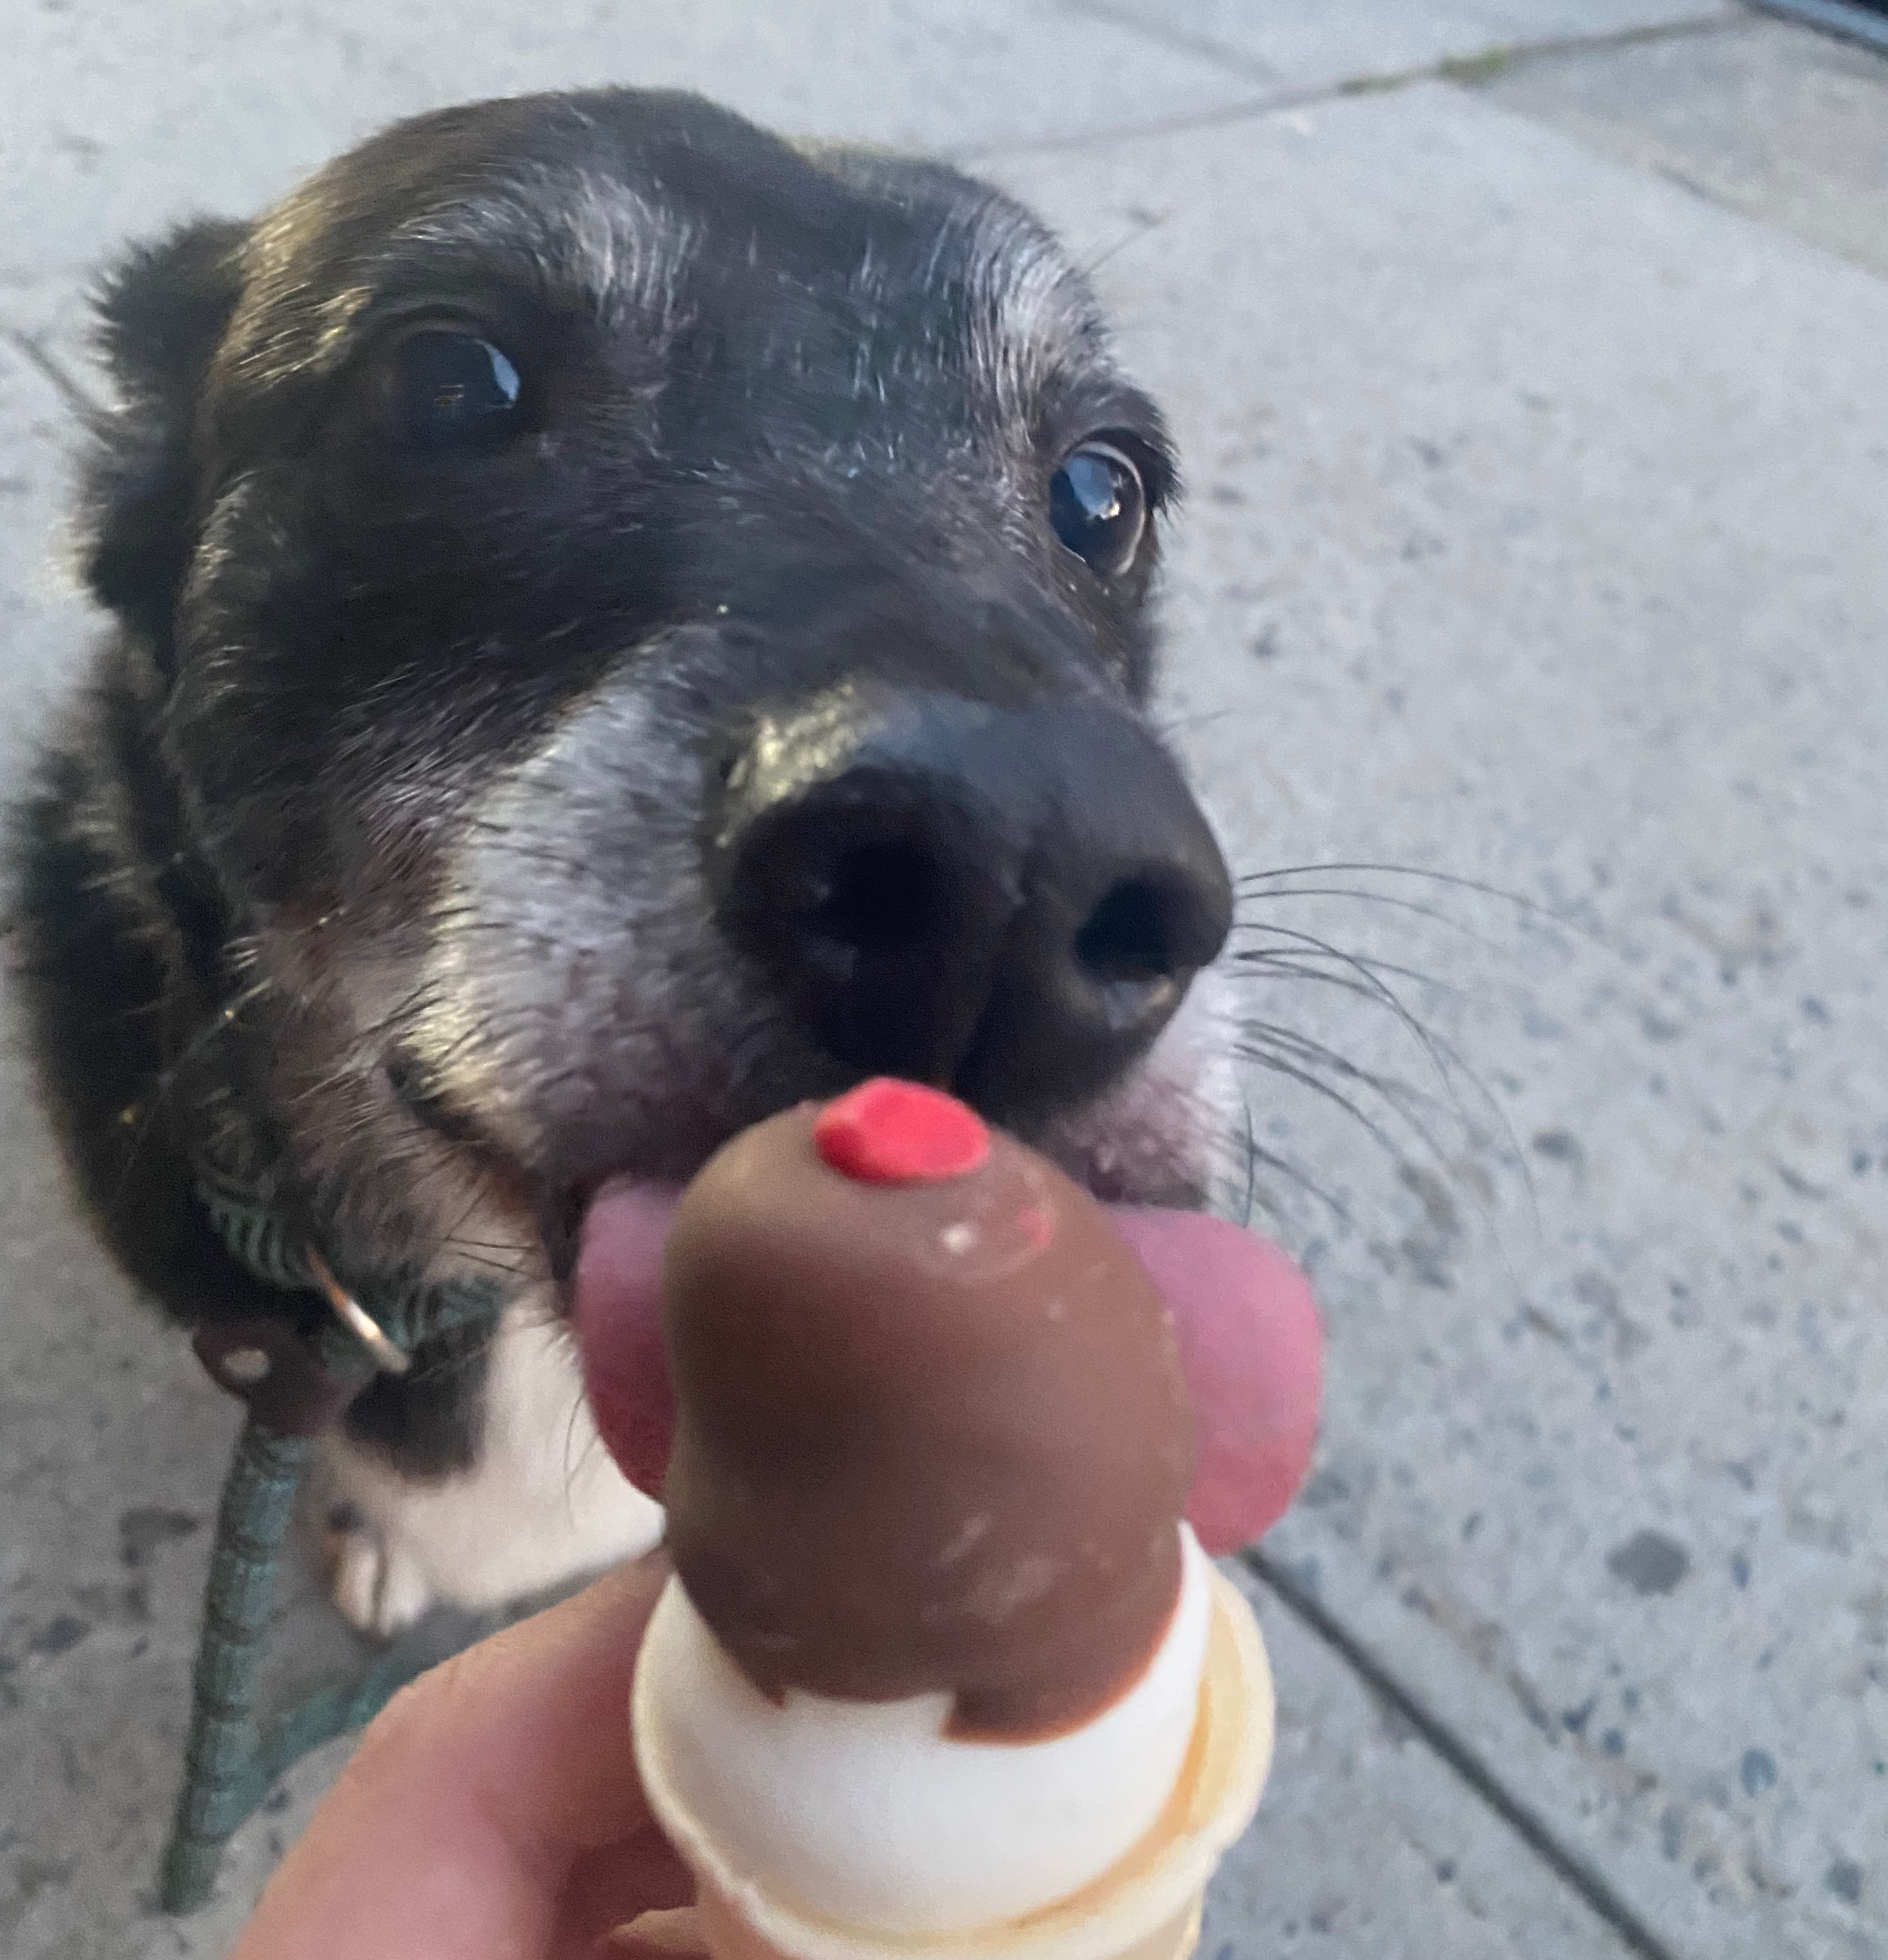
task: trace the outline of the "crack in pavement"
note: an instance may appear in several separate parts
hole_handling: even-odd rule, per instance
[[[15,327],[0,327],[0,339],[14,348],[50,384],[87,427],[94,428],[110,419],[110,410],[88,392],[58,358],[46,350],[40,336]]]
[[[1256,1546],[1241,1554],[1241,1561],[1285,1608],[1334,1655],[1372,1695],[1421,1739],[1438,1759],[1607,1926],[1638,1960],[1683,1960],[1681,1952],[1650,1928],[1594,1863],[1557,1834],[1551,1825],[1502,1778],[1489,1762],[1432,1708],[1283,1565]]]
[[[1516,62],[1685,38],[1698,38],[1750,25],[1750,14],[1740,11],[1601,33],[1505,44],[1471,55],[1450,56],[1402,69],[1363,72],[1329,81],[1295,84],[1280,80],[1245,100],[1073,134],[945,147],[938,153],[954,163],[969,164],[1009,157],[1077,152],[1117,143],[1216,128],[1358,97],[1397,92],[1428,82],[1472,84],[1487,81]],[[1106,0],[1066,0],[1072,11],[1134,31],[1154,43],[1209,59],[1238,75],[1260,80],[1276,72],[1216,43],[1159,28]]]

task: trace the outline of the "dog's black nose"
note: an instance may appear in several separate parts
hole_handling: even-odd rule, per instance
[[[850,1068],[948,1083],[1000,1119],[1041,1114],[1095,1092],[1148,1045],[1175,1010],[1195,972],[1217,955],[1230,926],[1231,885],[1220,851],[1174,762],[1143,727],[1103,703],[1062,701],[1012,712],[942,695],[906,695],[847,686],[795,711],[765,715],[725,766],[720,794],[710,800],[706,855],[718,917],[733,941],[758,963],[822,1048]]]

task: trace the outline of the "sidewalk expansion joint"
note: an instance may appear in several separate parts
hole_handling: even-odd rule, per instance
[[[1441,1762],[1613,1932],[1636,1960],[1683,1960],[1680,1952],[1654,1933],[1591,1860],[1560,1837],[1547,1822],[1506,1783],[1486,1759],[1363,1643],[1289,1570],[1261,1549],[1252,1547],[1241,1560],[1276,1599],[1352,1673],[1371,1695],[1421,1739]]]
[[[1359,97],[1395,93],[1428,83],[1480,85],[1518,62],[1680,39],[1696,38],[1752,25],[1752,15],[1741,11],[1587,36],[1510,44],[1402,69],[1362,73],[1327,82],[1294,84],[1279,80],[1248,99],[1165,116],[1059,135],[945,147],[939,154],[952,162],[968,165],[1009,157],[1073,152],[1257,120]],[[1077,11],[1140,33],[1152,42],[1214,60],[1232,73],[1263,84],[1268,72],[1263,65],[1197,37],[1159,30],[1105,0],[1073,0]]]
[[[5,326],[0,329],[0,340],[12,346],[47,380],[86,427],[95,428],[110,419],[111,411],[93,397],[60,360],[46,350],[37,334]]]

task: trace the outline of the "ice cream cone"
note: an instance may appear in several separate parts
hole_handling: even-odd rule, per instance
[[[637,1758],[646,1792],[658,1822],[697,1879],[701,1946],[714,1960],[1187,1960],[1198,1940],[1204,1891],[1221,1857],[1251,1819],[1270,1762],[1275,1700],[1266,1653],[1250,1606],[1232,1583],[1215,1570],[1212,1619],[1193,1740],[1178,1783],[1162,1815],[1136,1849],[1081,1892],[1029,1915],[970,1931],[915,1938],[861,1931],[807,1916],[733,1871],[677,1792],[653,1679],[662,1653],[653,1643],[638,1669],[632,1704]]]

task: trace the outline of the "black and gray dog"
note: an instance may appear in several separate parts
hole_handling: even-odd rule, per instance
[[[1115,1198],[1199,1203],[1223,1134],[1228,1036],[1195,982],[1228,932],[1228,873],[1181,775],[1148,724],[1150,582],[1176,467],[1157,412],[1115,369],[1087,285],[1041,227],[1009,200],[946,168],[850,148],[789,145],[692,97],[608,91],[491,103],[422,116],[367,142],[253,224],[198,223],[129,256],[103,291],[101,339],[120,398],[90,459],[87,570],[117,624],[43,769],[21,846],[37,1039],[62,1138],[93,1214],[132,1277],[186,1323],[286,1311],[229,1256],[196,1200],[193,1165],[240,1159],[345,1281],[502,1272],[513,1300],[491,1339],[447,1341],[354,1402],[329,1452],[343,1516],[336,1597],[357,1624],[389,1630],[440,1597],[489,1602],[606,1562],[647,1542],[654,1513],[592,1447],[558,1309],[587,1199],[606,1178],[683,1179],[740,1125],[876,1071],[946,1082]]]

